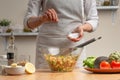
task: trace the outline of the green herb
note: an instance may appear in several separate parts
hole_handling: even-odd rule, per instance
[[[96,58],[97,57],[90,56],[92,57],[88,57],[83,61],[83,65],[85,68],[85,66],[90,68],[94,68],[94,62]]]
[[[4,20],[0,20],[0,26],[9,26],[11,22],[11,21],[7,19],[2,19]]]

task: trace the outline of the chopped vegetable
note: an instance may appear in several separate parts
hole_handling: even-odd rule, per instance
[[[52,71],[65,72],[67,72],[72,71],[76,63],[78,56],[69,55],[65,56],[60,56],[62,55],[58,56],[47,54],[46,54],[45,57]]]
[[[83,61],[83,66],[89,67],[90,68],[94,68],[94,62],[96,58],[97,57],[90,56],[92,57],[86,57],[88,58]]]

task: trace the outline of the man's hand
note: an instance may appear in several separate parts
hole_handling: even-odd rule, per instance
[[[49,9],[46,11],[45,12],[42,16],[37,17],[35,16],[30,17],[27,22],[27,26],[31,29],[33,29],[39,26],[43,23],[48,22],[58,22],[58,17],[56,11],[53,9]]]
[[[68,34],[68,39],[69,39],[74,42],[76,42],[81,41],[79,40],[83,37],[84,33],[83,28],[80,26],[79,26],[71,33],[75,34],[73,33],[78,33],[78,37],[73,38],[75,35],[73,37],[69,37],[69,36]]]
[[[44,16],[41,16],[43,22],[58,22],[58,17],[56,11],[53,9],[49,9],[46,11],[45,12],[43,15]]]

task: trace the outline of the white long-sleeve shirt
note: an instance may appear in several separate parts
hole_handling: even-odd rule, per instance
[[[25,17],[24,22],[25,27],[27,27],[27,20],[32,16],[41,16],[47,9],[51,8],[55,9],[55,10],[57,13],[59,21],[57,23],[51,22],[43,23],[43,24],[39,26],[39,34],[37,38],[37,51],[39,54],[38,50],[40,46],[44,46],[61,47],[72,47],[77,45],[81,43],[84,40],[80,40],[80,41],[75,43],[67,39],[67,37],[68,33],[72,32],[75,28],[84,23],[88,23],[92,25],[92,31],[95,31],[97,27],[98,23],[98,16],[96,6],[96,0],[29,0],[28,6],[28,10]]]

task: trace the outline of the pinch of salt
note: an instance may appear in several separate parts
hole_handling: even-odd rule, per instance
[[[78,38],[79,37],[79,33],[70,33],[68,36],[68,37],[73,38]]]

